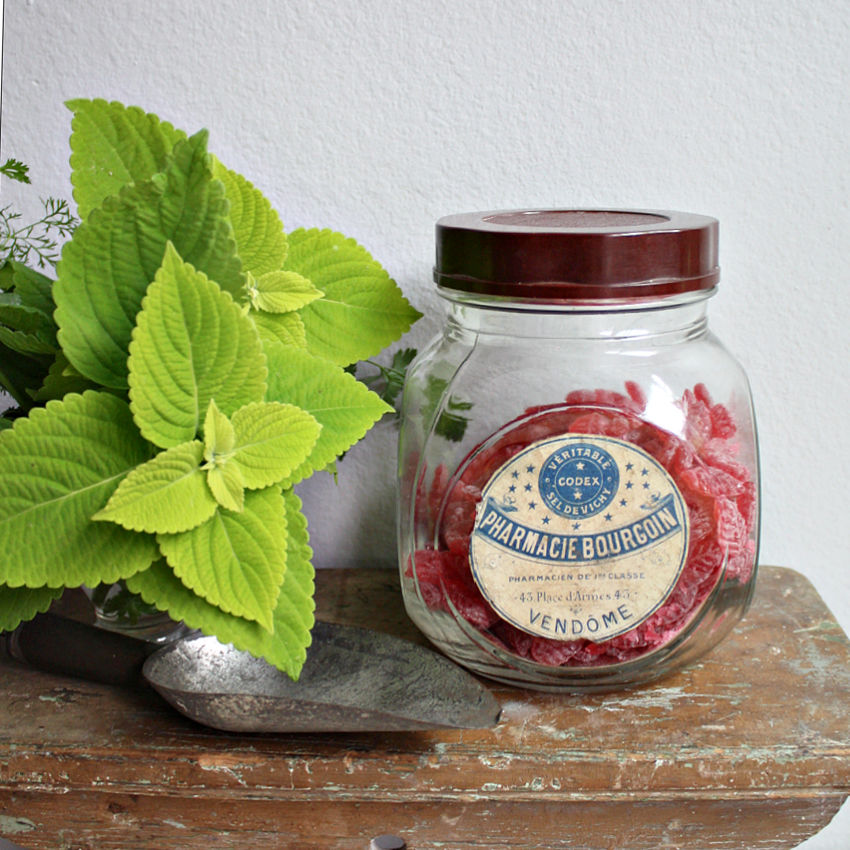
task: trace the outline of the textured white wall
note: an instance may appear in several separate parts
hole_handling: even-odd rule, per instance
[[[762,562],[791,565],[809,576],[850,632],[850,577],[846,552],[848,461],[850,280],[848,276],[850,81],[850,6],[843,0],[651,0],[526,0],[522,4],[489,0],[299,0],[143,0],[6,0],[1,157],[16,156],[31,164],[35,188],[23,191],[5,182],[2,201],[27,206],[36,194],[70,196],[67,162],[68,113],[61,104],[69,97],[104,97],[142,106],[186,129],[210,128],[210,149],[265,190],[289,226],[330,226],[361,240],[383,263],[426,316],[405,342],[419,346],[436,330],[438,306],[430,279],[434,219],[452,212],[503,207],[565,205],[661,207],[713,214],[721,220],[722,287],[710,310],[713,327],[742,360],[751,377],[759,417],[764,483]],[[381,426],[344,460],[338,487],[325,477],[302,487],[318,566],[388,563],[394,558],[393,510],[394,430]],[[807,846],[845,849],[850,816]]]

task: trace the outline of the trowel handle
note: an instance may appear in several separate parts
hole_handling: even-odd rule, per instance
[[[46,672],[66,675],[111,685],[134,685],[139,683],[143,661],[157,646],[141,640],[49,613],[43,613],[20,625],[10,634],[0,635],[0,641],[5,641],[7,653],[15,660]]]

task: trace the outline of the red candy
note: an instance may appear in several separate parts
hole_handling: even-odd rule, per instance
[[[445,467],[437,468],[427,494],[419,487],[418,503],[426,506],[438,529],[438,548],[419,549],[414,555],[415,576],[424,602],[429,608],[455,612],[497,644],[521,657],[549,666],[586,666],[615,663],[632,659],[663,645],[682,632],[725,573],[725,580],[748,581],[754,568],[755,552],[753,533],[757,518],[757,489],[748,468],[737,459],[736,427],[730,411],[723,405],[714,403],[703,383],[685,392],[679,405],[684,415],[684,439],[640,418],[646,406],[645,394],[636,383],[626,382],[626,394],[605,390],[582,390],[569,393],[565,405],[531,408],[490,445],[484,444],[472,452],[459,479],[453,482]],[[502,619],[487,602],[472,577],[469,560],[470,539],[482,490],[498,468],[533,442],[563,433],[581,433],[614,437],[635,444],[656,459],[674,479],[689,509],[690,539],[687,560],[675,587],[661,606],[631,631],[598,643],[587,640],[555,640],[526,633]]]

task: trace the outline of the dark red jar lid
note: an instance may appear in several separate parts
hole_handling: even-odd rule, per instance
[[[440,288],[475,294],[534,300],[628,299],[670,295],[713,288],[719,279],[718,256],[718,222],[715,218],[682,212],[646,210],[555,209],[478,212],[441,217],[436,226],[436,263],[433,276]]]

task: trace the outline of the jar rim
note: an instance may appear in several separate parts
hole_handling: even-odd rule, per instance
[[[441,289],[498,297],[552,301],[567,301],[575,299],[627,300],[713,289],[719,281],[717,219],[676,210],[612,209],[523,209],[465,213],[443,217],[436,223],[436,260],[433,279]]]
[[[525,297],[525,294],[508,296],[462,290],[437,285],[436,290],[438,296],[452,303],[485,310],[506,311],[514,313],[595,314],[614,312],[651,312],[673,309],[707,301],[717,293],[717,286],[666,293],[633,293],[626,298],[598,297],[585,297],[583,293],[569,297]]]

